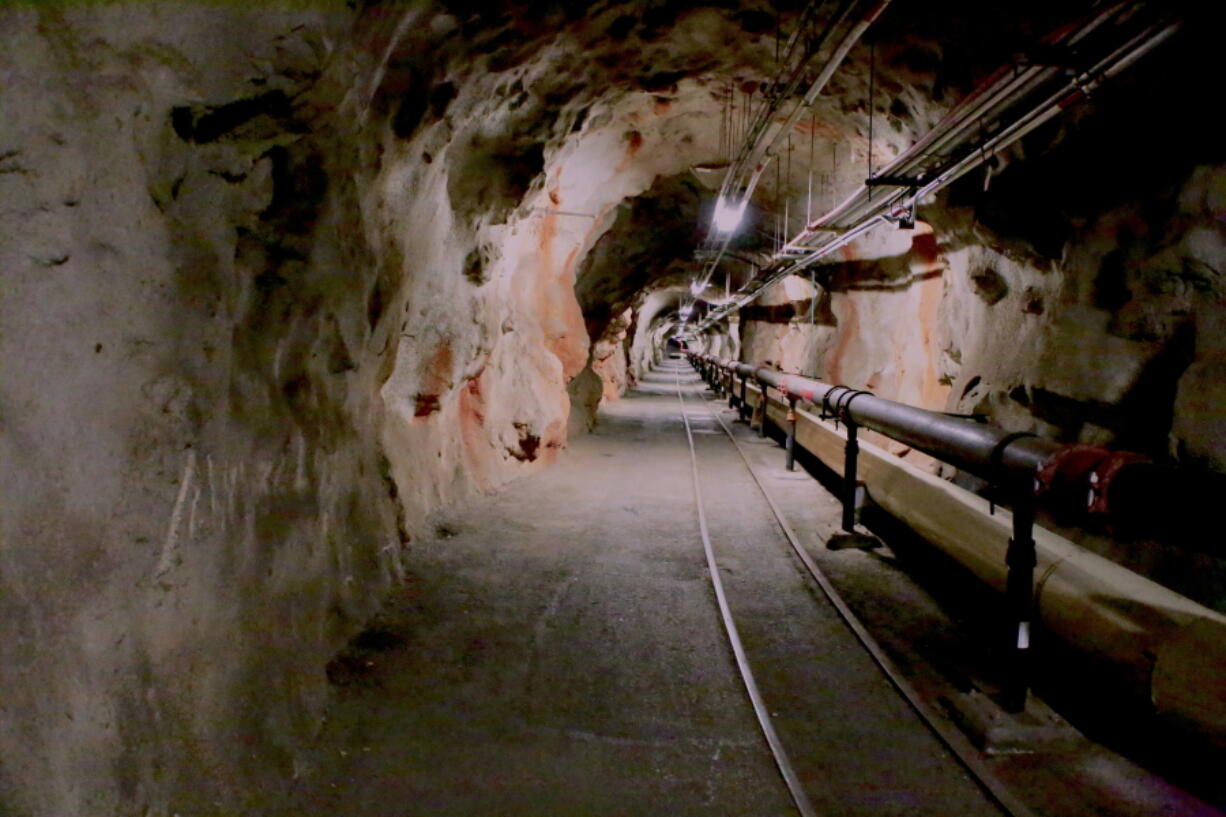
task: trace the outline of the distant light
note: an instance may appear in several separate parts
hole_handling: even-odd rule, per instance
[[[746,208],[747,201],[743,200],[738,204],[729,204],[721,198],[716,201],[714,216],[714,226],[718,232],[731,233],[739,226]]]

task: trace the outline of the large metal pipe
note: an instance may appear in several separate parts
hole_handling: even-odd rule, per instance
[[[1157,712],[1175,718],[1217,742],[1226,742],[1226,687],[1211,681],[1226,674],[1226,617],[1038,526],[1033,529],[1036,563],[1029,575],[1017,574],[1014,583],[1025,577],[1037,620],[1072,647],[1115,668],[1122,683],[1145,692]],[[866,442],[861,442],[860,475],[876,503],[908,524],[990,586],[1004,592],[1009,584],[1008,554],[1018,533],[1013,515],[1005,510],[992,515],[984,500]],[[783,420],[796,394],[819,405],[831,392],[849,394],[852,390],[727,360],[715,363],[743,380],[789,392],[778,401],[752,385],[744,393],[747,406]],[[800,423],[796,442],[836,471],[846,467],[846,434],[805,410],[796,410]],[[1047,442],[1055,456],[1043,461],[1046,470],[1084,448]],[[871,398],[862,395],[847,405],[845,398],[835,400],[848,411],[869,403]],[[981,437],[969,435],[974,442],[963,458],[977,460]],[[1140,464],[1121,473],[1141,474],[1156,466]],[[937,415],[956,424],[979,425],[968,420]],[[910,411],[937,414],[887,401],[880,401]],[[1134,506],[1139,495],[1132,486],[1127,493]],[[1010,467],[1024,470],[1024,458],[1017,458]]]
[[[1183,533],[1206,517],[1209,496],[1221,490],[1226,480],[1212,474],[1192,475],[1181,469],[1158,465],[1138,454],[1084,445],[1058,443],[1026,433],[1016,433],[984,423],[903,404],[862,392],[848,397],[850,389],[791,374],[707,355],[709,363],[753,382],[761,382],[790,397],[797,397],[828,409],[839,408],[840,417],[884,435],[996,485],[1036,494],[1043,506],[1079,524],[1106,527],[1118,533],[1164,539],[1178,535],[1181,547],[1221,554],[1225,550],[1219,541],[1184,538]],[[1163,498],[1163,508],[1150,504],[1150,513],[1139,513],[1137,504],[1147,496]],[[1183,521],[1170,521],[1180,515]]]
[[[987,480],[998,480],[1009,474],[1033,474],[1065,447],[1059,444],[1034,437],[1018,437],[1002,429],[876,397],[866,392],[859,392],[852,399],[842,398],[847,416],[860,426],[876,431]],[[762,367],[754,367],[728,359],[714,363],[745,377],[762,382],[789,396],[795,396],[821,406],[827,406],[834,390],[847,388]]]

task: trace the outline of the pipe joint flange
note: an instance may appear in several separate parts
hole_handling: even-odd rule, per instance
[[[820,419],[834,419],[837,428],[839,417],[832,401],[846,391],[851,391],[850,387],[840,384],[832,386],[823,397],[820,409]]]
[[[1112,515],[1111,488],[1116,476],[1130,466],[1151,461],[1147,457],[1133,452],[1115,451],[1097,446],[1073,445],[1060,452],[1045,464],[1036,476],[1037,492],[1059,511],[1107,519]]]
[[[1033,432],[1015,432],[1007,435],[997,442],[989,454],[987,466],[987,472],[992,482],[992,489],[989,494],[989,513],[994,514],[998,499],[997,492],[1002,485],[1013,482],[1005,471],[1003,465],[1003,459],[1006,449],[1015,442],[1021,439],[1038,437]],[[1016,488],[1027,493],[1031,493],[1037,495],[1040,491],[1037,477],[1032,483],[1024,486],[1016,486],[1010,485],[1010,489]]]
[[[861,396],[874,396],[871,392],[863,390],[850,389],[846,392],[839,395],[835,402],[836,417],[841,417],[844,423],[850,426],[854,424],[854,421],[850,415],[850,406],[853,400]]]

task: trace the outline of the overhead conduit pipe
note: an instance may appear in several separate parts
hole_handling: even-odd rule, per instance
[[[844,0],[817,41],[803,45],[801,32],[806,28],[808,15],[816,13],[822,3],[809,3],[801,22],[786,46],[784,62],[793,66],[782,90],[755,117],[742,148],[732,163],[721,185],[717,201],[742,206],[752,197],[768,164],[776,158],[801,115],[809,109],[847,55],[867,30],[882,14],[892,0]],[[721,260],[727,253],[732,237],[731,231],[725,233],[713,225],[703,249],[714,254],[694,288],[695,295],[709,284]],[[819,57],[821,66],[812,82],[807,79],[809,61]],[[780,116],[782,107],[790,100],[793,109],[785,116]],[[795,99],[807,82],[807,87],[799,101]]]
[[[983,129],[984,118],[993,121],[1020,97],[1043,88],[1044,83],[1063,74],[1058,68],[1026,69],[1017,74],[1006,69],[999,70],[995,84],[1001,86],[983,99],[973,98],[966,107],[957,109],[930,134],[885,168],[848,199],[803,231],[782,249],[785,254],[804,254],[812,250],[804,245],[824,232],[852,230],[851,225],[875,213],[879,219],[897,218],[899,204],[924,199],[981,165],[985,160],[1061,113],[1063,109],[1089,93],[1089,88],[1115,76],[1178,31],[1179,23],[1151,26],[1137,34],[1087,70],[1064,82],[1032,109],[995,133],[966,154],[937,170],[925,167],[933,155],[958,155],[960,145]],[[889,196],[892,207],[873,203],[870,188],[881,184],[901,188]],[[909,191],[907,181],[915,181]]]
[[[1175,718],[1217,742],[1226,745],[1226,665],[1226,617],[1038,526],[1033,531],[1036,565],[1027,585],[1036,621],[1067,644],[1114,668],[1128,686],[1145,694],[1159,714]],[[796,399],[837,410],[839,420],[881,433],[991,482],[1013,488],[1012,500],[1078,505],[1086,515],[1123,522],[1137,517],[1136,498],[1147,493],[1128,481],[1138,478],[1156,493],[1179,469],[1158,467],[1135,454],[1060,443],[1010,432],[976,421],[910,406],[845,387],[708,355],[690,356],[715,375],[722,371],[741,382],[739,402],[757,403],[782,421]],[[874,502],[906,523],[993,588],[1004,591],[1008,585],[1010,539],[1016,535],[1014,514],[1003,511],[991,516],[987,501],[869,444],[861,443],[859,476]],[[843,468],[846,431],[840,432],[803,409],[797,442],[837,472]],[[1149,516],[1167,514],[1173,509],[1149,505]],[[778,390],[783,400],[769,400],[765,389]]]
[[[933,129],[833,209],[806,226],[782,247],[729,301],[712,309],[695,327],[699,332],[757,297],[767,287],[786,276],[802,272],[883,223],[908,220],[917,205],[1061,113],[1066,108],[1089,95],[1091,89],[1122,72],[1178,32],[1182,21],[1158,7],[1134,1],[1110,4],[1088,18],[1049,35],[1043,43],[1042,63],[1004,66],[955,107]]]

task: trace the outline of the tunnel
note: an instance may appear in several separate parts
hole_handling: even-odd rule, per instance
[[[22,817],[613,815],[1223,815],[1226,803],[1226,548],[1217,511],[1226,492],[1226,149],[1216,111],[1222,8],[1193,0],[932,0],[500,0],[312,1],[268,3],[22,1],[0,5],[0,816]]]

